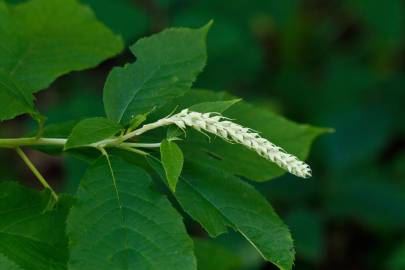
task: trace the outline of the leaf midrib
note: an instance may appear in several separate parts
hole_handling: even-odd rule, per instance
[[[112,168],[111,162],[109,157],[107,153],[105,156],[108,164],[109,169],[112,179],[115,192],[117,199],[118,204],[120,211],[121,221],[123,225],[126,224],[124,215],[123,210],[123,205],[120,198],[116,180],[114,172]],[[128,250],[129,248],[128,237],[128,229],[126,228],[124,228],[125,236],[125,250]],[[128,252],[126,252],[126,264],[128,267],[128,256],[129,256]]]

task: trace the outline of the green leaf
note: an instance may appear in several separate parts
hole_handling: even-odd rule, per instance
[[[233,176],[214,167],[200,165],[187,163],[182,177],[177,186],[175,196],[183,208],[192,218],[201,223],[204,228],[206,228],[211,235],[216,235],[226,229],[225,225],[233,228],[243,235],[258,251],[265,259],[272,262],[281,269],[291,269],[293,264],[294,258],[293,240],[287,227],[278,216],[265,198],[250,185]],[[212,224],[222,224],[224,227],[212,230]]]
[[[131,51],[137,58],[136,62],[122,67],[116,67],[110,73],[107,79],[104,89],[104,103],[106,114],[111,120],[122,123],[124,125],[128,124],[136,115],[148,112],[155,107],[159,107],[174,98],[182,95],[189,89],[199,73],[201,72],[206,62],[206,36],[211,24],[210,23],[200,29],[177,28],[169,29],[150,37],[141,39],[131,47]]]
[[[186,159],[200,160],[200,161],[220,167],[233,174],[243,176],[256,181],[265,181],[281,175],[286,172],[276,165],[252,151],[241,145],[228,143],[218,138],[214,138],[207,140],[206,136],[198,132],[193,132],[190,128],[187,132],[187,139],[179,143],[183,151]],[[223,114],[239,124],[260,132],[261,136],[267,139],[303,160],[307,157],[312,143],[317,137],[330,131],[330,129],[320,128],[304,124],[298,124],[289,120],[270,111],[253,105],[244,101],[240,101],[225,111]],[[178,105],[180,109],[189,107],[199,102],[209,102],[233,99],[236,97],[223,92],[215,92],[207,90],[194,90],[189,92],[185,95],[173,101],[161,114],[165,115],[169,109]]]
[[[166,139],[162,141],[160,149],[161,157],[162,164],[165,170],[167,182],[169,187],[171,191],[175,192],[176,187],[178,179],[181,173],[183,166],[184,159],[183,154],[181,150],[175,142]]]
[[[227,232],[227,226],[230,226],[230,223],[225,219],[220,211],[214,207],[212,207],[211,203],[199,194],[198,190],[194,190],[191,186],[187,191],[189,197],[187,201],[187,197],[183,198],[184,205],[193,204],[193,212],[195,212],[193,215],[189,213],[192,217],[197,216],[201,224],[203,219],[203,225],[206,230],[210,235],[211,237],[215,237],[226,232]],[[161,163],[157,160],[152,157],[148,156],[146,159],[150,165],[159,175],[165,181],[165,175],[164,170]],[[187,186],[183,176],[180,177],[181,180],[178,184],[182,186],[181,189],[184,190]],[[176,190],[175,196],[179,201],[179,195],[177,194],[182,194],[182,191]]]
[[[53,200],[49,191],[40,192],[21,186],[14,182],[0,182],[0,252],[23,269],[37,270],[50,269],[66,269],[67,259],[68,261],[67,239],[65,235],[65,223],[67,214],[71,204],[71,198],[64,196],[60,196],[58,203],[51,208],[49,203]]]
[[[229,250],[211,240],[194,238],[194,241],[196,257],[197,257],[198,267],[199,270],[210,270],[214,269],[229,270],[239,269],[241,264],[240,258],[235,254]]]
[[[191,106],[189,109],[192,111],[194,111],[202,113],[214,112],[221,113],[225,111],[235,104],[241,101],[243,99],[230,99],[232,100],[220,101],[215,101],[199,103]]]
[[[98,159],[88,170],[81,182],[77,195],[77,202],[72,209],[68,218],[68,230],[71,245],[69,266],[70,270],[85,269],[196,269],[196,263],[193,253],[193,244],[186,232],[180,216],[172,207],[165,197],[154,190],[150,176],[143,170],[114,156],[108,158],[104,156]]]
[[[227,227],[230,227],[242,234],[257,250],[261,254],[263,258],[273,263],[283,270],[291,269],[294,261],[294,254],[293,241],[290,233],[287,227],[278,216],[265,198],[250,185],[236,177],[214,167],[208,166],[202,163],[197,164],[189,162],[185,164],[183,172],[177,185],[176,191],[174,195],[182,207],[190,216],[201,224],[213,238],[228,231]],[[148,162],[163,179],[162,166],[156,159],[148,158]]]
[[[0,269],[11,270],[22,270],[22,268],[21,268],[12,261],[10,260],[2,254],[0,252]]]
[[[27,92],[24,86],[23,86],[17,81],[6,73],[0,69],[0,121],[11,119],[21,114],[34,112],[33,95]]]
[[[73,129],[71,133],[65,146],[65,150],[66,149],[88,145],[111,137],[117,133],[121,129],[120,125],[117,124],[108,119],[101,117],[93,117],[95,118],[90,118],[80,121]]]
[[[13,115],[30,112],[32,108],[32,98],[30,94],[46,88],[58,77],[69,72],[93,67],[106,59],[115,55],[122,50],[123,45],[121,39],[116,36],[96,19],[92,11],[75,0],[33,0],[17,5],[7,5],[1,2],[0,9],[0,65],[1,76],[0,81],[4,81],[6,75],[7,79],[7,92],[23,92],[31,106],[16,107],[7,118],[12,118]],[[24,103],[24,99],[19,98],[12,103]],[[9,104],[1,99],[0,108]],[[2,93],[6,90],[0,87]],[[14,85],[14,89],[9,88]]]

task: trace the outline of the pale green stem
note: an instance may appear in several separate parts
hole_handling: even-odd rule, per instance
[[[121,146],[127,147],[144,148],[159,148],[161,144],[162,143],[121,143]]]
[[[36,168],[35,166],[29,159],[26,155],[21,149],[22,148],[17,147],[16,150],[16,151],[21,158],[27,166],[32,172],[43,186],[48,189],[49,189],[52,195],[55,199],[56,200],[58,200],[58,197],[54,190],[52,188],[41,174]]]
[[[23,146],[58,146],[63,147],[66,143],[68,139],[60,138],[32,138],[12,138],[0,139],[0,148],[13,148]],[[160,147],[160,143],[131,143],[123,142],[121,137],[103,140],[99,142],[88,145],[90,147],[96,147],[94,148],[103,147],[113,147],[122,146],[128,147],[151,148],[156,148]]]
[[[35,146],[33,145],[42,146],[62,146],[66,143],[67,139],[53,138],[37,138],[34,137],[30,138],[12,138],[0,139],[0,148],[13,148],[21,146]]]
[[[150,130],[158,128],[164,126],[173,124],[171,123],[164,123],[160,121],[158,121],[150,124],[147,124],[138,129],[135,130],[129,133],[128,133],[121,137],[121,141],[125,141],[133,137],[138,136]]]
[[[138,154],[145,156],[147,156],[150,154],[148,153],[143,151],[135,148],[127,147],[123,146],[119,146],[118,148],[128,151]]]

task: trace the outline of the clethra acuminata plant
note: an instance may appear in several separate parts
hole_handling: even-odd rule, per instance
[[[96,19],[89,9],[75,0],[32,0],[16,6],[0,1],[0,121],[8,120],[22,114],[28,114],[39,123],[38,129],[20,138],[0,138],[0,147],[15,151],[44,187],[44,191],[38,191],[10,181],[0,181],[0,269],[100,270],[121,269],[147,269],[206,270],[197,265],[205,258],[217,258],[198,249],[201,237],[192,236],[187,232],[183,217],[196,223],[186,222],[189,227],[199,223],[212,239],[233,229],[245,238],[265,260],[284,270],[292,269],[295,254],[292,237],[288,229],[269,203],[249,182],[265,182],[283,174],[284,170],[303,178],[311,177],[310,167],[304,161],[314,139],[326,131],[320,128],[294,123],[270,111],[250,104],[223,92],[191,88],[206,63],[206,39],[211,23],[199,29],[173,28],[140,40],[129,48],[137,60],[122,67],[114,67],[107,77],[103,92],[105,115],[100,117],[87,116],[67,122],[49,124],[34,106],[34,93],[45,88],[59,76],[66,73],[92,67],[122,50],[122,41]],[[53,188],[30,159],[32,150],[54,155],[67,156],[84,160],[88,167],[81,179],[76,179],[80,173],[74,165],[66,169],[75,176],[71,183],[71,195],[62,188]],[[37,18],[47,18],[48,28]],[[215,246],[215,240],[204,240]],[[176,113],[168,113],[178,107]]]

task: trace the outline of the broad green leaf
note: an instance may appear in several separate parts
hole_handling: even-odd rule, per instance
[[[219,138],[212,137],[211,140],[207,140],[206,136],[188,129],[186,140],[179,142],[186,158],[197,160],[220,167],[231,173],[243,176],[256,181],[265,181],[281,175],[285,172],[276,165],[243,146],[226,142]],[[308,155],[312,142],[319,136],[330,131],[330,129],[320,128],[304,124],[298,124],[263,108],[259,108],[245,101],[240,101],[225,111],[223,114],[239,124],[260,132],[261,136],[280,146],[290,153],[295,155],[301,159],[305,159]],[[215,92],[207,90],[196,89],[175,100],[160,113],[166,115],[170,109],[176,106],[180,109],[187,108],[199,102],[214,102],[224,100],[234,99],[234,96],[221,92]]]
[[[185,164],[183,172],[178,182],[176,191],[174,195],[182,207],[190,216],[201,224],[213,238],[228,231],[228,227],[232,228],[242,234],[257,250],[261,254],[263,258],[273,263],[282,270],[291,269],[294,261],[294,254],[293,241],[290,233],[287,227],[278,216],[265,198],[250,185],[236,177],[226,172],[211,166],[190,162]],[[163,173],[161,165],[155,158],[147,158],[149,163],[162,178]]]
[[[33,105],[33,95],[27,92],[25,88],[17,81],[15,80],[6,73],[0,69],[0,121],[11,119],[21,114],[34,112]]]
[[[287,227],[278,216],[265,198],[250,185],[231,175],[214,167],[187,163],[183,174],[177,186],[175,196],[183,208],[192,218],[201,223],[204,228],[206,228],[211,235],[216,235],[222,231],[212,230],[212,224],[221,224],[224,226],[221,230],[226,230],[225,224],[234,229],[243,235],[258,251],[265,259],[272,262],[281,269],[291,269],[294,261],[294,254],[293,241]]]
[[[175,192],[176,187],[178,179],[181,173],[183,166],[184,159],[183,154],[181,150],[175,142],[166,139],[161,142],[160,152],[162,164],[165,170],[167,183],[171,191]]]
[[[232,270],[239,269],[241,264],[240,258],[235,254],[231,251],[220,245],[211,240],[195,238],[194,241],[196,257],[197,257],[198,267],[199,270],[211,270],[215,269],[228,270]]]
[[[53,200],[48,191],[39,192],[19,185],[14,182],[0,182],[0,252],[23,269],[37,270],[50,269],[66,269],[67,259],[68,261],[67,239],[65,235],[65,223],[67,214],[71,204],[70,197],[60,196],[59,202],[50,209],[50,203]]]
[[[199,112],[201,113],[216,112],[221,113],[225,111],[235,104],[242,100],[240,99],[231,99],[233,100],[219,101],[215,101],[199,103],[191,106],[189,110]]]
[[[90,118],[80,121],[73,129],[71,133],[65,146],[65,150],[66,149],[88,145],[95,142],[112,137],[114,135],[122,128],[117,124],[108,119],[101,117],[93,117],[95,118]]]
[[[12,261],[10,260],[2,254],[0,252],[0,269],[9,270],[23,270],[19,266]]]
[[[196,263],[193,253],[193,244],[186,232],[180,216],[172,207],[165,197],[154,190],[150,176],[143,170],[114,156],[107,157],[103,156],[98,159],[88,170],[81,182],[77,195],[77,202],[73,207],[68,218],[68,233],[71,240],[69,270],[84,269],[184,269],[196,269]]]
[[[169,29],[150,37],[141,39],[131,47],[131,51],[137,58],[136,62],[122,67],[116,67],[110,73],[107,79],[104,89],[104,103],[106,114],[111,120],[122,123],[124,125],[128,124],[136,115],[148,112],[155,107],[159,107],[174,98],[183,95],[191,86],[194,81],[205,65],[206,59],[206,36],[211,24],[210,23],[200,29],[177,28]]]
[[[15,79],[26,84],[30,91],[34,92],[44,89],[54,80],[61,75],[73,71],[92,67],[104,60],[115,55],[123,49],[122,41],[96,19],[92,11],[87,7],[74,0],[32,0],[18,5],[8,5],[8,10],[0,13],[0,42],[2,46],[0,50],[0,68]]]

